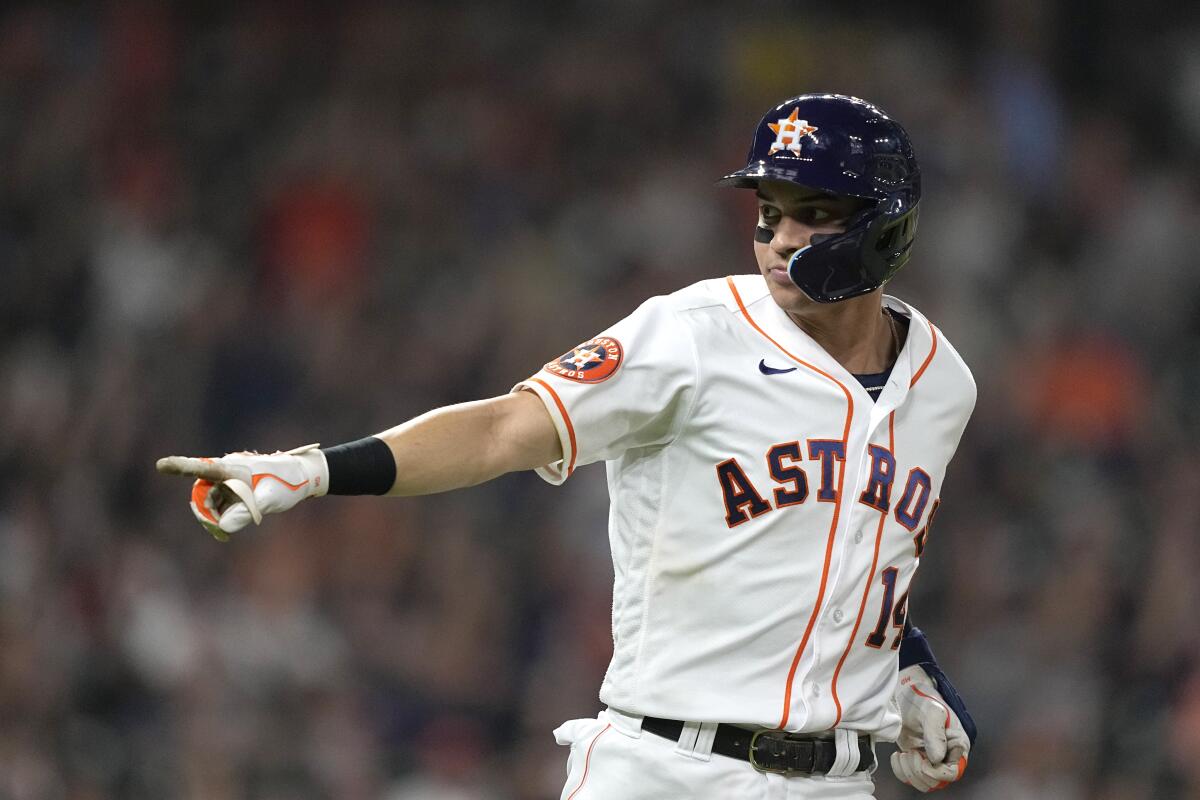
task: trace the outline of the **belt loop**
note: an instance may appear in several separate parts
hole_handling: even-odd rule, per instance
[[[703,722],[684,722],[675,750],[678,753],[687,757],[706,762],[711,760],[711,752],[717,729],[719,723]]]
[[[834,730],[836,749],[836,757],[833,765],[826,774],[830,777],[847,777],[858,771],[860,758],[860,754],[857,731],[839,728]]]

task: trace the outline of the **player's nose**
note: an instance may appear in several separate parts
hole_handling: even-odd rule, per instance
[[[813,229],[789,216],[783,216],[775,226],[771,246],[779,255],[786,259],[794,252],[810,244]]]

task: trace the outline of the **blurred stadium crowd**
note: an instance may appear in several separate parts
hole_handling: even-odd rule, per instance
[[[156,456],[340,442],[383,429],[434,406],[496,394],[654,295],[708,277],[751,271],[752,200],[711,183],[741,162],[757,117],[772,103],[800,91],[833,90],[871,98],[909,126],[924,168],[925,200],[915,258],[890,289],[925,310],[974,366],[981,400],[955,463],[911,606],[982,728],[968,779],[947,793],[972,800],[1200,798],[1200,455],[1200,269],[1200,27],[1194,9],[1099,2],[939,2],[905,13],[881,2],[816,13],[791,3],[578,2],[530,5],[485,2],[344,4],[337,12],[275,1],[174,7],[146,3],[8,5],[0,15],[0,367],[0,799],[136,798],[543,800],[559,793],[566,760],[549,733],[563,719],[593,715],[610,648],[606,494],[599,465],[554,490],[529,473],[450,495],[413,500],[328,498],[218,546],[190,518],[186,484],[154,475]],[[907,796],[885,767],[877,775],[880,800]]]

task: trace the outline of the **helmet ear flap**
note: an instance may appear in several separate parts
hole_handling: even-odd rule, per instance
[[[875,247],[878,251],[885,252],[893,251],[898,240],[900,232],[900,225],[895,224],[886,226],[885,225],[875,243]]]
[[[905,210],[903,201],[899,199],[886,203],[888,210],[878,215],[870,224],[864,239],[861,253],[864,266],[868,272],[881,283],[887,280],[909,260],[911,248],[915,237],[918,220],[918,205],[913,205]]]
[[[895,197],[867,207],[853,217],[845,232],[836,234],[815,234],[811,236],[809,245],[793,254],[788,265],[788,273],[794,284],[818,302],[834,302],[865,294],[878,288],[894,275],[908,260],[916,230],[918,205],[909,205],[904,197]]]
[[[864,201],[865,205],[852,216],[846,224],[846,233],[835,233],[829,234],[815,233],[810,236],[810,245],[816,245],[840,236],[844,236],[869,223],[875,216],[878,211],[878,205],[872,201]]]

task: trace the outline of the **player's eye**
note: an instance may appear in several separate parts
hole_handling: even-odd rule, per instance
[[[801,209],[797,214],[797,218],[804,222],[811,224],[825,222],[833,219],[833,214],[827,210],[817,207],[809,206]]]
[[[764,225],[769,226],[776,224],[779,220],[781,215],[779,209],[765,205],[760,205],[759,209],[760,215],[760,223]]]

